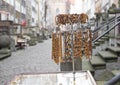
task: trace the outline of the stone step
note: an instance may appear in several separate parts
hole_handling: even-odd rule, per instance
[[[100,42],[102,44],[106,41],[101,39],[100,39],[96,42]]]
[[[120,46],[120,42],[117,42],[117,45]]]
[[[92,43],[92,48],[95,49],[97,47],[93,44]]]
[[[100,80],[96,81],[97,83],[97,85],[105,85],[108,81],[101,80],[99,81]],[[115,76],[119,74],[120,74],[120,70],[114,70],[110,72]],[[120,85],[120,82],[118,82],[114,85]],[[110,80],[112,78],[111,76]]]
[[[120,39],[120,35],[119,35],[114,38],[119,39]]]
[[[116,53],[120,53],[120,47],[108,47],[106,48]]]
[[[106,36],[104,36],[100,39],[103,40],[108,40],[110,38]]]
[[[10,56],[11,56],[11,51],[10,53],[2,54],[0,54],[0,60],[1,60]]]
[[[120,70],[115,70],[111,71],[104,71],[101,75],[100,73],[99,80],[95,81],[97,82],[97,85],[105,85],[108,81],[109,80],[111,79],[116,75],[120,73]],[[120,82],[118,82],[114,85],[120,85]]]
[[[108,81],[96,81],[97,85],[105,85],[107,82]],[[114,84],[116,85],[120,85],[119,81],[118,83]]]
[[[83,60],[82,63],[82,70],[86,71],[89,70],[92,74],[93,76],[94,74],[94,72],[95,70],[90,63],[89,60]]]
[[[112,35],[111,34],[107,35],[109,38],[115,38],[115,35]]]
[[[94,45],[96,46],[98,46],[102,43],[98,42],[95,42]]]
[[[120,74],[120,70],[112,70],[111,73],[115,76],[119,74]],[[114,85],[120,85],[120,81],[116,82],[116,84]],[[112,79],[112,78],[111,77],[111,79]]]
[[[108,34],[110,35],[106,35],[107,37],[112,38],[120,39],[120,36],[118,34],[117,36],[112,34]]]
[[[92,56],[92,59],[90,61],[91,65],[95,68],[94,69],[98,70],[99,69],[105,69],[106,68],[106,64],[104,60],[99,56]]]
[[[103,85],[108,81],[96,81],[97,85]]]
[[[104,58],[106,62],[116,62],[118,58],[117,55],[114,54],[109,51],[101,51],[97,53],[103,58],[103,60]]]
[[[107,81],[111,79],[113,77],[114,77],[113,73],[109,70],[105,70],[107,69],[99,71],[98,70],[99,73],[95,76],[94,77],[96,81]]]
[[[114,75],[116,75],[120,74],[120,70],[115,70],[111,71]]]

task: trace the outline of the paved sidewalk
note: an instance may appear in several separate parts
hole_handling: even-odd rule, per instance
[[[12,53],[12,56],[5,59],[1,61],[0,62],[0,85],[5,85],[3,84],[7,82],[10,81],[10,79],[12,79],[15,75],[23,73],[34,73],[49,72],[56,72],[60,71],[59,66],[58,64],[57,66],[51,58],[51,39],[47,39],[49,40],[46,40],[42,43],[38,43],[38,44],[34,46],[30,46],[23,50],[20,50]]]

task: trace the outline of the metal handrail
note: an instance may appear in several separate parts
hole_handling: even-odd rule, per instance
[[[107,24],[105,23],[101,23],[99,27],[96,27],[93,31],[94,34],[96,32],[105,26]],[[110,21],[114,21],[112,20],[116,18],[114,16],[111,20],[110,18],[107,23],[108,23],[108,24],[112,22]]]
[[[93,33],[95,33],[99,31],[101,29],[105,28],[109,25],[115,22],[117,18],[118,20],[120,17],[119,15],[118,17],[114,17],[108,20],[108,22],[106,23],[101,24],[101,26],[97,27],[94,31],[93,29]]]
[[[112,21],[114,21],[116,17],[115,16],[107,20],[107,23],[109,23]],[[104,24],[102,25],[107,24],[103,22],[100,24]],[[118,17],[120,17],[119,15]]]
[[[115,25],[114,25],[109,29],[99,36],[94,40],[93,39],[92,43],[96,43],[95,42],[106,34],[108,33],[113,29],[119,24],[120,24],[120,20],[119,22],[115,23]]]

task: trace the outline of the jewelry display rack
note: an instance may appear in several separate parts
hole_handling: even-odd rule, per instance
[[[57,64],[63,62],[72,62],[73,81],[74,82],[73,85],[75,85],[75,70],[76,72],[75,65],[75,61],[76,57],[79,57],[81,60],[80,62],[81,66],[80,64],[80,69],[78,70],[82,70],[82,58],[84,56],[86,56],[87,59],[91,59],[92,51],[92,34],[89,26],[86,24],[88,20],[88,16],[86,14],[82,13],[83,14],[61,14],[56,16],[55,20],[56,24],[58,27],[58,28],[62,25],[64,25],[66,27],[70,27],[67,31],[63,33],[63,36],[60,30],[59,29],[59,33],[57,28],[56,33],[53,33],[52,40],[52,58]],[[61,38],[62,35],[64,39]],[[63,49],[64,51],[64,56],[63,53]],[[57,34],[56,36],[55,38],[55,34]]]

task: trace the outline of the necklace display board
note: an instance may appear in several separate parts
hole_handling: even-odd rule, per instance
[[[87,26],[86,23],[88,19],[88,16],[87,15],[82,13],[83,14],[63,14],[57,15],[55,19],[57,27],[57,31],[55,28],[55,30],[52,34],[52,58],[55,62],[56,63],[58,64],[62,62],[64,63],[67,62],[73,62],[73,60],[79,57],[80,61],[84,55],[87,59],[90,59],[92,54],[92,34],[90,29],[91,28]],[[69,29],[63,32],[62,32],[59,30],[58,29],[61,25],[65,25],[67,29],[68,27]]]

